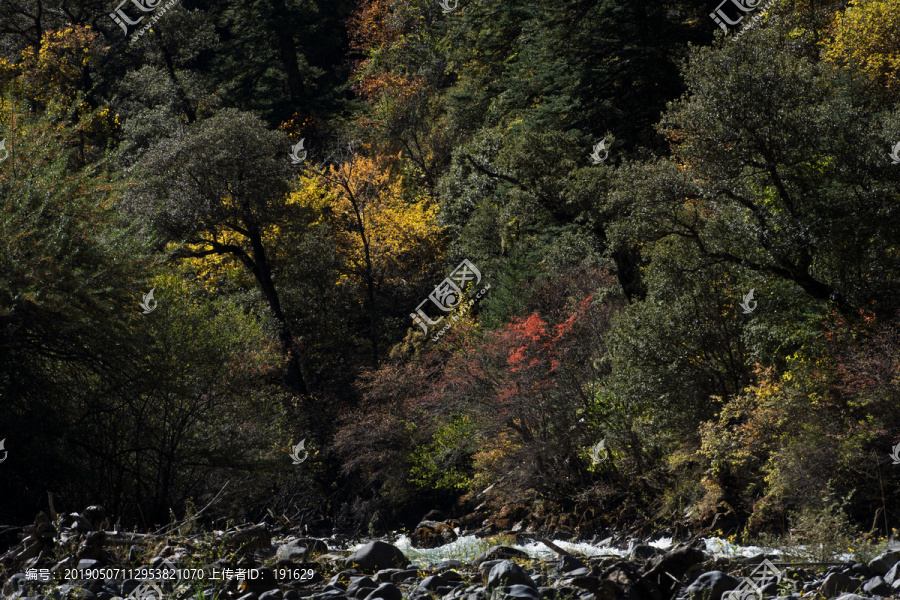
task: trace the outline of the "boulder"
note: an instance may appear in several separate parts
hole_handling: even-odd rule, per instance
[[[416,529],[410,539],[411,545],[416,548],[435,548],[452,542],[456,540],[458,536],[450,525],[446,523],[431,521],[423,521]]]
[[[520,584],[535,588],[537,587],[528,574],[520,567],[516,564],[508,560],[503,560],[492,567],[487,577],[486,588],[489,590]]]
[[[643,574],[644,580],[658,589],[662,600],[669,600],[674,597],[680,587],[680,583],[700,570],[700,565],[705,559],[705,553],[695,544],[680,544],[663,555],[654,557],[649,561]]]
[[[884,581],[881,577],[876,576],[866,582],[863,586],[863,590],[870,595],[882,596],[891,594],[891,586]]]
[[[373,574],[380,570],[399,567],[405,567],[409,562],[400,549],[393,545],[382,541],[376,540],[367,544],[352,554],[344,560],[345,566],[356,568],[363,572]]]
[[[655,547],[645,544],[639,544],[634,546],[629,553],[629,559],[633,560],[637,559],[644,560],[651,559],[662,552]]]
[[[892,584],[900,578],[900,562],[898,562],[883,576],[883,580],[888,584]]]
[[[881,576],[885,575],[895,565],[900,561],[900,551],[887,551],[889,552],[884,552],[877,556],[868,563],[868,566],[874,574]]]
[[[503,587],[501,591],[504,597],[513,598],[524,600],[540,600],[541,596],[537,590],[526,585],[518,584],[514,585]]]
[[[842,594],[846,592],[855,592],[860,586],[860,581],[857,580],[844,573],[838,572],[833,572],[826,577],[820,588],[820,592],[827,598],[831,598]]]
[[[578,570],[585,569],[589,569],[588,565],[576,557],[563,555],[560,558],[556,568],[558,573],[569,573]]]
[[[477,566],[486,561],[491,560],[519,558],[527,559],[530,558],[526,552],[507,546],[495,546],[490,549],[480,554],[474,559],[473,564]]]
[[[433,575],[427,577],[421,581],[415,591],[420,591],[431,592],[436,591],[439,587],[447,585],[447,580],[440,575]]]
[[[349,584],[346,590],[346,595],[355,598],[364,598],[373,589],[377,588],[379,584],[368,577],[358,577]]]
[[[364,600],[402,600],[402,594],[399,588],[395,585],[391,583],[383,583],[366,596]]]
[[[723,594],[736,589],[742,581],[721,571],[711,571],[701,575],[684,591],[684,595],[688,597],[706,600],[722,600]]]

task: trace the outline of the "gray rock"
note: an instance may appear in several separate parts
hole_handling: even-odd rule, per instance
[[[356,598],[363,598],[369,594],[372,590],[377,588],[379,584],[368,577],[356,577],[347,587],[345,595]]]
[[[556,600],[557,594],[557,589],[550,587],[539,587],[538,590],[541,600]]]
[[[395,583],[400,583],[408,579],[417,577],[419,572],[415,569],[402,569],[396,571],[391,577],[391,582]]]
[[[488,574],[486,585],[487,589],[491,590],[495,588],[521,584],[534,588],[537,588],[534,582],[524,570],[516,564],[508,560],[503,560],[493,566]]]
[[[821,593],[827,598],[837,596],[846,592],[855,592],[860,586],[860,582],[844,573],[837,572],[833,572],[826,577],[820,589]]]
[[[263,593],[259,595],[259,600],[282,600],[282,591],[275,589]]]
[[[239,597],[238,600],[258,600],[258,596],[256,594],[251,592]]]
[[[373,577],[374,581],[378,583],[388,582],[393,580],[393,575],[395,574],[404,572],[404,569],[384,569],[376,572]]]
[[[846,593],[839,596],[837,600],[870,600],[865,597],[860,595],[850,593]]]
[[[101,563],[97,560],[85,559],[81,559],[78,563],[76,567],[78,569],[85,570],[92,569],[96,569],[101,567]]]
[[[383,583],[365,597],[365,600],[402,600],[402,594],[399,588],[392,583]]]
[[[653,558],[661,552],[656,548],[646,544],[638,544],[632,548],[629,554],[629,558],[632,560],[638,559],[643,560],[647,560]]]
[[[283,596],[283,600],[300,600],[300,595],[298,591],[293,589],[290,589],[285,592]]]
[[[893,584],[900,576],[900,562],[898,562],[883,576],[883,580],[888,584]]]
[[[506,586],[501,589],[503,596],[510,598],[515,598],[523,600],[540,600],[540,593],[535,589],[526,585],[516,584],[517,585]]]
[[[276,562],[280,563],[287,562],[303,562],[308,554],[308,549],[296,540],[289,543],[279,546],[276,552]]]
[[[529,558],[528,554],[523,551],[507,546],[495,546],[490,549],[482,553],[474,559],[473,564],[477,566],[486,561],[501,559],[522,558],[527,559]]]
[[[559,560],[556,569],[558,573],[569,573],[576,570],[585,569],[589,569],[588,565],[576,557],[570,556],[562,556]]]
[[[868,581],[863,585],[863,589],[867,594],[880,596],[885,595],[889,595],[891,592],[891,586],[885,582],[882,578],[876,576]]]
[[[900,561],[900,551],[888,551],[877,556],[868,563],[868,567],[876,574],[882,576],[886,574],[890,569]]]
[[[701,575],[684,591],[684,595],[694,598],[701,598],[705,600],[721,600],[724,593],[736,589],[742,581],[721,571],[711,571]]]
[[[441,575],[434,575],[426,577],[417,587],[415,591],[421,591],[430,592],[437,591],[438,587],[445,586],[448,582]]]
[[[404,567],[408,564],[407,558],[396,546],[376,539],[352,554],[343,561],[347,567],[354,567],[363,572],[373,574],[379,570],[391,568]]]

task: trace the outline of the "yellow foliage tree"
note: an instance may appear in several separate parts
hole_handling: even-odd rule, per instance
[[[406,198],[402,178],[393,176],[387,159],[379,160],[356,156],[340,164],[333,165],[302,179],[298,190],[289,201],[313,210],[317,215],[314,223],[326,223],[341,259],[342,268],[335,283],[359,291],[356,295],[369,314],[373,366],[378,364],[378,299],[385,287],[400,287],[421,278],[441,255],[443,230],[437,223],[437,205],[425,196]]]
[[[824,53],[826,60],[838,65],[850,67],[864,74],[868,80],[882,88],[889,94],[896,94],[900,89],[900,0],[853,0],[843,13],[836,14],[833,21],[830,35],[824,43]]]

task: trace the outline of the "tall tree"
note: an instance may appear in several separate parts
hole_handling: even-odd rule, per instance
[[[284,309],[278,287],[275,282],[269,248],[265,245],[265,232],[274,225],[289,222],[288,185],[291,163],[288,154],[291,145],[283,134],[267,130],[261,120],[249,114],[228,108],[191,129],[184,137],[163,141],[148,152],[144,165],[147,180],[129,195],[133,208],[143,214],[169,240],[177,243],[176,257],[226,256],[238,261],[252,274],[277,324],[277,334],[287,361],[286,383],[297,394],[306,395],[308,391],[301,363],[303,345],[296,337]]]

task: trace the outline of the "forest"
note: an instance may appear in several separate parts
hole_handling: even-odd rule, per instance
[[[900,7],[900,0],[666,0],[130,0],[1,0],[0,22],[0,523],[27,524],[50,503],[63,512],[99,503],[124,526],[143,531],[197,513],[217,524],[280,519],[315,531],[366,534],[412,527],[431,510],[498,531],[520,527],[577,537],[605,529],[642,528],[755,536],[784,534],[799,524],[836,515],[860,532],[883,537],[900,528]]]

